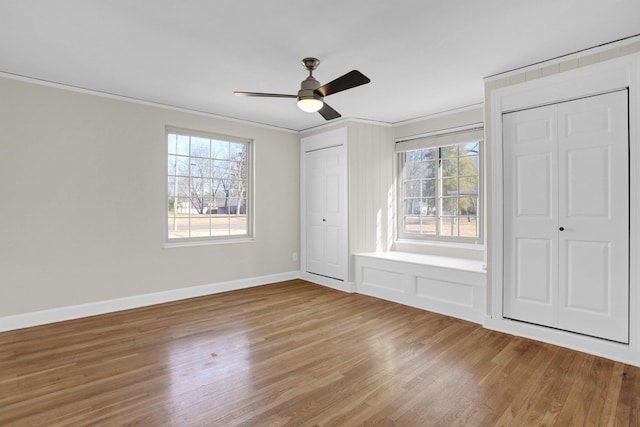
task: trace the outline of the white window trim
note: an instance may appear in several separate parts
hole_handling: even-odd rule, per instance
[[[484,249],[485,222],[484,199],[484,153],[485,149],[484,124],[480,122],[396,139],[394,157],[394,168],[396,200],[395,244],[409,245],[462,247],[475,250],[479,248]],[[479,164],[478,179],[478,205],[477,209],[478,225],[478,237],[469,237],[422,235],[409,235],[402,232],[403,205],[404,197],[402,191],[402,171],[400,153],[423,148],[428,148],[461,143],[470,140],[479,140],[479,147],[478,160]]]
[[[163,208],[166,212],[166,206],[169,195],[168,182],[168,134],[175,133],[198,137],[223,140],[233,142],[248,143],[248,177],[247,182],[248,186],[247,197],[247,235],[218,236],[178,238],[169,238],[169,233],[168,218],[166,214],[164,220],[164,239],[163,249],[167,249],[185,247],[218,245],[248,243],[255,243],[255,166],[254,162],[255,150],[254,140],[250,138],[245,138],[229,135],[205,131],[166,125],[164,135],[164,170],[163,174],[164,184]]]

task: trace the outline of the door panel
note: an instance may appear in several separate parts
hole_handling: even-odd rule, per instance
[[[517,210],[516,214],[518,218],[533,217],[548,219],[552,219],[552,214],[551,209],[554,204],[551,199],[553,193],[551,190],[551,171],[552,157],[551,153],[543,153],[541,154],[535,154],[519,155],[515,157],[516,165],[515,170]]]
[[[559,296],[559,328],[622,342],[628,342],[629,294],[629,161],[627,98],[626,90],[558,104],[559,142],[559,225],[565,229],[560,234],[559,251],[561,270]]]
[[[567,164],[567,217],[600,218],[609,219],[611,199],[610,201],[611,175],[609,170],[610,160],[610,147],[594,147],[566,150]]]
[[[508,318],[550,326],[557,324],[557,238],[555,217],[557,194],[556,174],[557,166],[556,108],[551,106],[511,113],[503,115],[504,155],[504,220],[504,272],[503,315]]]
[[[550,266],[552,265],[551,260],[554,255],[552,248],[552,240],[532,239],[516,239],[516,250],[516,280],[517,286],[516,299],[519,301],[541,304],[549,306],[553,304],[552,291],[551,287],[552,283],[552,277]]]
[[[599,242],[567,241],[567,287],[566,310],[589,311],[600,314],[608,315],[610,311],[610,297],[612,286],[609,269],[610,261],[610,244]]]

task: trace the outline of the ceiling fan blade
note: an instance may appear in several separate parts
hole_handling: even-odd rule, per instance
[[[324,97],[335,93],[369,83],[370,79],[357,70],[353,70],[322,86],[315,91]]]
[[[234,91],[234,94],[237,96],[261,97],[265,97],[286,98],[297,98],[297,95],[279,94],[270,93],[266,93],[246,92]]]
[[[323,107],[318,111],[323,117],[326,120],[332,120],[341,117],[341,114],[328,105],[329,104],[324,103]]]

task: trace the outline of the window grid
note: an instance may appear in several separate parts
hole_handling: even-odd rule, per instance
[[[224,239],[250,236],[250,230],[248,217],[249,171],[249,142],[236,141],[214,136],[196,136],[188,133],[168,131],[167,136],[168,153],[167,158],[167,211],[168,227],[167,238],[172,241],[189,239]]]
[[[400,153],[402,206],[399,234],[402,238],[418,239],[431,238],[466,241],[476,241],[479,236],[478,219],[479,141],[465,143],[418,149]]]

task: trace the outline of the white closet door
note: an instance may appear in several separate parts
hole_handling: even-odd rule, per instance
[[[629,196],[627,92],[621,91],[507,114],[503,116],[504,158],[504,237],[505,258],[503,316],[510,318],[621,342],[628,342],[629,296]]]
[[[557,209],[557,115],[555,106],[547,106],[503,115],[504,141],[504,201],[505,205],[504,242],[505,265],[504,280],[504,299],[503,316],[510,318],[550,326],[557,325],[558,316],[557,273],[558,268],[557,245],[558,238],[556,213]]]
[[[627,95],[626,90],[564,103],[558,105],[559,165],[559,226],[564,230],[559,232],[559,262],[561,266],[559,282],[559,328],[601,337],[620,342],[628,342],[629,278],[629,162]]]
[[[312,151],[305,153],[306,181],[305,195],[306,201],[306,271],[312,273],[340,280],[347,280],[347,233],[346,181],[344,152],[343,147],[339,146]]]

